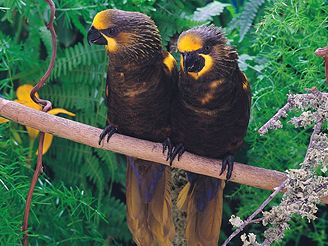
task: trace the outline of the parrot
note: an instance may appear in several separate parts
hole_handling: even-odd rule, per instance
[[[238,66],[238,55],[235,49],[228,43],[221,29],[213,25],[206,25],[192,28],[181,33],[177,42],[177,49],[180,54],[180,68],[178,84],[175,88],[173,101],[171,109],[171,134],[169,138],[170,144],[174,146],[173,150],[168,154],[171,162],[178,156],[178,161],[185,151],[211,158],[222,159],[221,175],[227,170],[226,179],[231,179],[235,154],[243,143],[243,139],[246,133],[250,116],[251,95],[249,82]],[[185,234],[187,245],[192,246],[213,246],[218,244],[220,227],[222,219],[223,193],[225,181],[211,177],[187,172],[187,183],[178,195],[177,207],[187,212]]]
[[[89,44],[104,45],[109,59],[105,91],[108,110],[106,126],[99,138],[99,145],[106,137],[108,142],[112,135],[117,133],[156,142],[163,142],[170,130],[170,109],[172,101],[172,86],[178,79],[178,71],[175,59],[169,52],[162,49],[160,33],[154,21],[143,13],[111,9],[107,9],[96,14],[88,31],[87,36]],[[170,167],[160,164],[127,156],[126,187],[127,225],[137,246],[147,246],[158,245],[162,246],[171,245],[175,235],[175,230],[172,217],[171,180]]]

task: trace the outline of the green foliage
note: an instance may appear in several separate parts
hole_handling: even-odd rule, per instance
[[[319,47],[327,46],[327,16],[328,7],[318,0],[306,1],[287,1],[279,0],[269,3],[266,7],[263,19],[256,25],[257,32],[253,36],[247,35],[240,46],[252,39],[254,44],[248,53],[256,55],[248,57],[246,72],[250,80],[253,95],[251,120],[246,141],[248,149],[246,162],[268,168],[283,171],[292,168],[299,168],[297,164],[303,161],[312,129],[295,129],[289,124],[284,124],[284,128],[274,131],[270,131],[266,136],[260,136],[256,131],[286,103],[288,93],[304,93],[306,88],[316,87],[322,90],[327,90],[322,59],[315,56],[314,51]],[[297,217],[281,244],[302,245],[302,241],[310,245],[323,245],[327,240],[328,234],[321,228],[326,228],[328,214],[322,205],[318,219],[311,225]],[[250,205],[253,211],[268,195],[267,191],[246,187],[241,187],[233,194],[232,199],[238,197],[238,205],[235,211],[244,218],[250,214]],[[260,226],[256,225],[250,230],[258,231]],[[245,202],[252,200],[252,204]],[[276,198],[275,203],[280,201]]]
[[[131,238],[127,228],[124,200],[125,184],[125,161],[122,157],[109,152],[98,150],[62,139],[55,138],[49,151],[44,158],[45,173],[49,175],[47,181],[43,180],[34,196],[30,226],[36,234],[31,236],[31,244],[88,244],[92,243],[118,245],[128,242]],[[86,45],[85,36],[93,17],[97,12],[106,8],[116,8],[133,11],[140,11],[151,16],[158,25],[162,35],[163,44],[167,45],[172,37],[183,30],[204,22],[193,21],[193,14],[197,7],[203,7],[202,1],[191,1],[186,7],[183,1],[168,2],[163,0],[159,1],[137,1],[133,0],[123,1],[70,0],[66,1],[54,1],[57,8],[55,24],[58,46],[55,67],[50,80],[40,93],[42,97],[50,99],[55,107],[61,107],[76,113],[74,120],[98,127],[104,128],[107,115],[104,100],[105,80],[108,61],[103,47]],[[1,95],[10,99],[15,99],[15,88],[24,83],[35,83],[46,70],[51,52],[51,37],[44,24],[48,21],[48,7],[44,2],[19,0],[15,1],[0,0],[0,17],[2,21],[0,33],[0,81]],[[1,223],[3,236],[10,236],[12,242],[18,242],[21,237],[19,230],[24,202],[16,199],[11,202],[17,210],[16,214],[5,204],[8,214],[1,213],[12,225]],[[7,124],[12,133],[3,137],[11,143],[19,138],[21,146],[28,146],[28,135],[16,124]],[[24,179],[14,185],[25,185],[20,195],[21,199],[25,199],[32,171],[24,173]],[[24,172],[24,157],[19,164],[9,159],[2,163],[11,164],[17,171]],[[29,149],[27,156],[34,152],[36,145],[33,150]],[[87,197],[80,198],[82,190]],[[17,153],[17,157],[23,157],[23,153]],[[29,162],[34,163],[35,155]],[[11,219],[9,212],[16,216]]]
[[[216,1],[214,1],[201,8],[197,8],[193,15],[193,19],[199,21],[205,21],[212,20],[212,17],[220,15],[223,11],[226,6],[230,6],[228,4],[224,4],[220,2]]]
[[[305,152],[309,134],[307,130],[296,130],[289,126],[260,138],[256,130],[284,104],[287,92],[303,92],[305,87],[316,86],[324,90],[324,74],[321,59],[313,55],[314,49],[326,45],[327,29],[327,7],[320,0],[302,1],[246,1],[243,6],[241,1],[215,1],[211,2],[198,0],[185,1],[143,0],[106,1],[86,0],[57,1],[55,3],[57,8],[55,26],[57,33],[58,52],[55,67],[51,79],[41,91],[41,96],[51,100],[55,107],[62,107],[77,114],[73,120],[103,128],[107,119],[104,96],[107,59],[103,47],[87,45],[85,36],[93,17],[98,11],[108,8],[115,8],[143,12],[154,19],[160,30],[164,47],[171,48],[180,32],[196,25],[212,22],[231,30],[239,28],[239,32],[229,32],[228,37],[242,55],[240,63],[250,79],[253,93],[252,116],[244,150],[240,154],[239,161],[281,171],[294,167],[301,162]],[[30,223],[31,233],[31,245],[67,244],[80,245],[126,245],[132,240],[126,225],[124,198],[125,186],[125,160],[121,156],[54,137],[54,141],[44,160],[45,172],[39,180],[33,200]],[[49,32],[43,25],[48,21],[48,6],[42,1],[0,0],[0,16],[1,20],[0,37],[0,93],[4,98],[15,99],[15,89],[23,83],[35,83],[47,68],[51,47]],[[29,138],[23,128],[11,122],[0,126],[0,245],[17,244],[21,237],[20,229],[24,203],[32,173],[27,163],[28,155],[35,152],[26,148]],[[249,187],[228,184],[226,190],[226,197],[224,213],[224,225],[232,213],[244,217],[250,214],[265,199],[269,192]],[[305,239],[322,246],[327,239],[327,212],[323,211],[312,225],[296,219],[284,242],[296,245]],[[223,239],[231,232],[227,225],[221,233]],[[262,229],[256,224],[251,230],[259,235]],[[252,24],[259,21],[255,33]],[[262,4],[266,6],[265,12],[259,11]],[[28,162],[35,163],[35,156]],[[239,8],[243,11],[237,14]],[[277,198],[272,205],[278,202]]]
[[[113,230],[117,227],[109,222],[109,218],[104,215],[97,207],[96,200],[92,197],[90,193],[76,187],[66,187],[60,184],[54,185],[47,176],[43,174],[39,179],[33,197],[33,204],[31,208],[30,225],[32,246],[37,244],[46,245],[65,242],[75,245],[84,245],[87,241],[102,242],[103,238],[98,229],[98,223],[102,223]],[[30,182],[33,173],[31,168],[26,162],[26,157],[28,154],[28,150],[9,139],[9,125],[0,125],[0,132],[1,139],[0,150],[0,207],[1,211],[0,216],[0,245],[16,245],[20,244],[22,234],[20,230],[26,197]],[[107,214],[114,214],[116,223],[123,223],[118,218],[122,217],[119,210],[125,206],[120,202],[112,199],[110,210]]]
[[[239,30],[239,34],[240,38],[239,41],[242,41],[251,28],[251,27],[258,12],[260,7],[264,4],[265,0],[251,0],[247,2],[246,1],[243,12],[232,20],[232,23],[230,23],[229,28],[230,30],[238,28]]]

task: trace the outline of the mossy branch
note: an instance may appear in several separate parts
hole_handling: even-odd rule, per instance
[[[284,236],[285,230],[289,228],[289,223],[293,214],[298,214],[310,221],[316,219],[316,214],[318,210],[317,205],[320,201],[320,197],[327,195],[328,181],[326,177],[315,175],[319,167],[324,174],[327,170],[327,136],[322,131],[323,122],[327,119],[328,113],[328,94],[320,92],[316,88],[308,89],[309,93],[303,94],[289,95],[287,103],[265,124],[257,131],[262,135],[267,133],[269,129],[282,128],[281,118],[286,117],[291,110],[296,108],[304,111],[301,116],[292,118],[290,121],[295,127],[305,127],[310,125],[314,122],[313,130],[304,160],[300,165],[301,169],[291,169],[287,171],[288,177],[262,204],[253,214],[243,221],[240,218],[233,215],[229,221],[233,225],[238,228],[226,239],[222,246],[226,245],[248,225],[252,223],[255,216],[262,213],[264,217],[258,218],[264,226],[271,225],[264,231],[265,240],[261,243],[256,242],[256,236],[253,232],[247,235],[243,234],[241,238],[245,245],[266,246],[281,240]],[[283,189],[285,189],[285,193],[282,198],[281,203],[268,211],[263,211],[264,207]]]
[[[109,150],[129,156],[131,156],[164,164],[169,165],[163,153],[161,144],[117,134],[112,137],[109,143],[103,143],[100,147],[98,144],[99,136],[102,131],[101,129],[63,118],[51,115],[2,98],[0,98],[0,115],[18,123],[29,126],[48,133],[93,147]],[[287,178],[286,174],[274,170],[270,170],[240,163],[235,163],[231,181],[234,182],[259,188],[261,189],[272,190],[277,187]],[[197,156],[186,152],[182,157],[180,161],[174,161],[172,166],[189,171],[222,179],[225,179],[226,173],[219,175],[221,168],[221,161]],[[321,198],[321,201],[328,204],[328,197]]]

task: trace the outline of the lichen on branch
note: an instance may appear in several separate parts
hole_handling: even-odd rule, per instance
[[[238,227],[222,245],[226,245],[248,225],[261,219],[263,226],[268,227],[264,232],[265,240],[261,243],[256,242],[256,236],[252,234],[244,234],[240,237],[244,245],[269,245],[274,242],[280,241],[284,236],[285,230],[290,228],[289,223],[293,215],[297,214],[309,221],[317,219],[316,214],[318,210],[317,204],[320,202],[320,198],[328,195],[328,177],[318,176],[318,172],[326,173],[328,165],[328,139],[326,134],[322,132],[323,122],[328,120],[328,93],[323,93],[312,87],[306,94],[288,95],[288,102],[266,123],[257,131],[262,135],[267,133],[271,129],[282,128],[281,118],[286,118],[289,112],[296,109],[303,111],[298,117],[293,117],[289,122],[296,127],[308,127],[314,123],[313,130],[304,160],[300,165],[300,169],[292,169],[287,171],[287,178],[253,214],[244,221],[234,215],[231,217],[230,222],[233,226]],[[271,201],[278,192],[283,188],[285,191],[280,204],[267,211],[263,211],[264,207]],[[264,216],[258,219],[253,219],[261,212]]]

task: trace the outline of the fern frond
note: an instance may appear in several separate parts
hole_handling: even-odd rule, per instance
[[[52,49],[51,39],[51,35],[48,29],[44,26],[43,26],[39,28],[40,36],[41,39],[46,48],[48,55],[48,57],[51,53]]]
[[[106,167],[106,173],[110,178],[111,182],[121,183],[124,187],[125,185],[125,180],[126,176],[125,175],[126,171],[125,158],[121,158],[124,160],[120,160],[120,156],[114,153],[109,151],[105,151],[100,149],[96,149],[95,151],[97,155],[100,159],[102,163],[102,165]]]
[[[90,156],[92,156],[92,148],[84,145],[71,142],[67,140],[58,138],[54,138],[54,141],[49,151],[49,153],[46,157],[47,163],[54,171],[56,176],[60,177],[62,181],[64,181],[72,185],[78,183],[85,184],[85,176],[81,173],[81,169],[85,163],[85,160]],[[63,154],[57,154],[59,153],[65,153]]]
[[[66,75],[74,69],[78,68],[80,66],[95,64],[104,63],[106,58],[105,53],[103,47],[93,46],[88,46],[90,45],[78,43],[73,47],[65,49],[64,56],[57,59],[52,75],[51,80],[57,79],[62,76]]]
[[[83,86],[76,84],[72,84],[65,87],[58,85],[54,85],[51,87],[47,87],[42,91],[42,95],[50,99],[55,107],[62,107],[68,109],[82,110],[85,111],[94,112],[94,108],[96,104],[99,104],[100,98],[96,94],[96,88],[90,88],[84,84]]]
[[[80,65],[75,68],[72,68],[70,72],[67,74],[61,77],[60,80],[64,84],[72,84],[72,83],[80,85],[88,85],[93,87],[97,87],[100,89],[105,88],[106,73],[108,65],[108,63],[94,63],[90,65]],[[102,82],[103,86],[98,87]]]
[[[101,168],[99,161],[95,156],[91,155],[89,155],[85,160],[83,166],[83,167],[81,170],[82,174],[87,177],[93,182],[97,189],[100,194],[102,194],[104,189],[105,184],[106,186],[105,178],[104,174]]]
[[[127,227],[126,220],[126,207],[124,203],[123,203],[119,200],[113,197],[109,196],[108,195],[108,199],[106,196],[106,204],[110,204],[110,206],[106,206],[106,209],[104,209],[105,214],[107,215],[107,219],[108,219],[110,227],[106,226],[106,233],[110,235],[115,235],[116,238],[120,240],[127,241],[131,239],[131,235]],[[123,245],[121,244],[116,244],[119,245]]]
[[[198,21],[202,21],[206,22],[207,21],[211,21],[214,16],[216,16],[220,15],[223,11],[225,7],[230,6],[230,4],[225,4],[217,1],[213,1],[205,6],[197,9],[194,13],[192,17],[192,19]]]
[[[238,16],[233,19],[230,23],[228,30],[232,31],[231,30],[239,28],[239,32],[240,38],[239,42],[241,42],[250,29],[251,26],[260,8],[265,2],[265,0],[251,0],[247,2],[246,1],[243,12]]]

